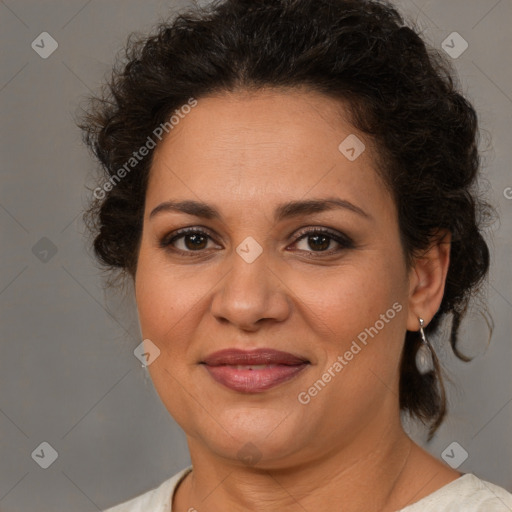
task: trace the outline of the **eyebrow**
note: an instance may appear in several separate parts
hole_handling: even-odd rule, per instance
[[[362,217],[369,220],[374,220],[371,216],[359,207],[346,200],[334,197],[327,198],[291,201],[278,205],[274,212],[274,220],[278,222],[285,219],[337,209],[345,209],[357,214]],[[216,208],[206,203],[192,200],[186,200],[182,201],[167,201],[160,204],[151,211],[149,218],[150,219],[164,212],[180,212],[202,218],[212,220],[214,219],[221,220],[221,214]]]

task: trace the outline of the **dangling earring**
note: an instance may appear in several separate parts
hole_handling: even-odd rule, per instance
[[[420,332],[422,343],[418,350],[416,354],[416,365],[420,374],[424,375],[434,369],[433,356],[433,347],[427,339],[425,335],[423,327],[424,325],[424,320],[421,318],[419,318],[420,328]]]

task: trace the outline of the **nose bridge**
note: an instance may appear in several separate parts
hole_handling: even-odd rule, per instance
[[[212,305],[212,313],[219,319],[224,319],[245,329],[249,329],[260,320],[266,318],[271,318],[282,321],[288,313],[288,303],[284,289],[272,268],[270,249],[263,248],[253,237],[249,236],[236,246],[228,258],[230,267],[215,294]]]

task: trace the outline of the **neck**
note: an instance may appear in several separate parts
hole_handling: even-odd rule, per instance
[[[176,492],[173,508],[174,512],[218,510],[266,512],[317,510],[342,510],[346,512],[391,512],[405,506],[403,483],[407,482],[408,462],[414,445],[405,433],[399,423],[391,424],[384,430],[374,422],[374,432],[366,431],[341,450],[336,450],[299,464],[276,468],[249,467],[212,457],[205,457],[205,450],[189,438],[189,445],[194,470]]]

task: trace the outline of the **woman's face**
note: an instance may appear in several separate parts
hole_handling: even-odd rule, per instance
[[[136,278],[136,297],[143,337],[152,341],[162,351],[149,368],[154,385],[167,409],[186,432],[191,449],[234,460],[248,457],[270,467],[320,457],[383,425],[398,414],[399,357],[409,320],[409,278],[402,255],[395,203],[376,174],[371,142],[340,116],[341,104],[313,92],[268,90],[255,93],[238,93],[201,98],[155,151],[147,193],[143,229]],[[169,206],[169,201],[202,203],[186,212]],[[213,354],[229,349],[240,351],[229,354]],[[185,227],[194,233],[176,234]]]

